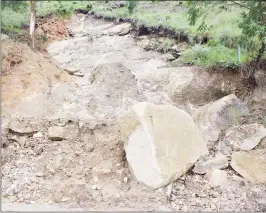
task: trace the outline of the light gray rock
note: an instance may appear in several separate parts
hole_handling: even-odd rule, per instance
[[[51,126],[53,127],[49,127],[48,130],[48,138],[51,140],[56,141],[60,141],[64,139],[65,138],[64,135],[64,129],[63,127],[55,126]]]
[[[168,53],[163,56],[164,60],[168,61],[172,61],[176,59],[171,53]]]
[[[34,134],[33,137],[34,138],[40,138],[44,137],[42,132],[38,132]]]
[[[8,139],[11,140],[13,140],[19,143],[21,147],[24,147],[25,144],[27,139],[27,136],[23,135],[24,136],[18,135],[14,135],[10,134],[9,136],[8,134]]]
[[[205,178],[208,182],[210,186],[214,188],[219,186],[222,187],[226,185],[227,183],[227,173],[224,171],[218,169],[214,169],[210,171],[205,175]]]
[[[195,121],[199,128],[206,142],[209,141],[217,141],[222,130],[224,130],[232,125],[237,125],[241,118],[241,116],[248,114],[248,109],[245,103],[244,103],[233,94],[231,94],[220,99],[212,103],[203,106],[196,110],[193,116]]]
[[[266,184],[266,150],[264,149],[257,149],[259,150],[254,150],[246,152],[236,152],[232,154],[231,165],[233,169],[243,177],[248,180],[254,183],[262,183]]]
[[[80,77],[83,77],[85,75],[81,72],[75,72],[73,75]]]
[[[71,75],[73,75],[79,71],[79,69],[78,68],[70,67],[66,67],[63,69]]]
[[[233,127],[229,128],[226,132],[226,134],[223,140],[219,142],[219,148],[221,152],[224,146],[230,146],[231,149],[235,151],[239,151],[240,150],[245,151],[254,149],[262,140],[262,139],[266,137],[266,130],[263,125],[262,125],[256,123],[252,124],[247,124]]]
[[[214,169],[222,169],[227,168],[229,163],[227,157],[225,155],[219,154],[214,158],[210,160],[208,160],[204,162],[200,162],[196,163],[195,168],[194,166],[193,172],[199,174],[204,174]]]
[[[125,143],[124,146],[128,162],[132,172],[136,179],[153,188],[159,188],[167,185],[182,175],[202,156],[208,153],[207,146],[193,120],[187,113],[170,105],[156,105],[145,102],[134,104],[132,111],[121,117],[119,121],[122,138]]]
[[[25,123],[18,121],[20,120],[12,120],[14,121],[10,121],[9,128],[10,129],[14,132],[22,134],[26,134],[33,133],[33,129],[29,126],[28,127]]]

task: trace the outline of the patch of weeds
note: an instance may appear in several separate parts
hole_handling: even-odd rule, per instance
[[[48,39],[47,35],[44,34],[39,36],[39,41],[40,39],[43,43],[47,41],[48,41]]]
[[[25,13],[16,12],[8,8],[5,8],[5,9],[1,11],[1,28],[2,32],[10,36],[10,37],[14,37],[22,33],[21,28],[22,25],[27,23],[29,20],[29,15],[28,11],[24,12]]]
[[[174,41],[168,38],[167,38],[163,41],[162,48],[163,48],[163,52],[166,53],[168,52],[170,47],[174,44]]]
[[[190,63],[198,66],[209,67],[213,67],[217,65],[230,68],[234,68],[247,61],[247,56],[246,52],[242,51],[240,61],[238,61],[238,54],[237,49],[232,49],[224,46],[215,41],[211,41],[211,45],[196,45],[185,51],[182,55],[186,63]]]

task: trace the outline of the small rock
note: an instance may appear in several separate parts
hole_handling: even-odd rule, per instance
[[[197,174],[204,174],[211,170],[216,169],[222,169],[227,168],[229,163],[227,157],[224,155],[220,155],[222,154],[218,155],[213,159],[200,163],[196,163],[195,168],[194,166],[193,172]]]
[[[43,152],[44,151],[42,146],[39,146],[41,147],[37,147],[35,150],[35,152],[37,155],[41,155]]]
[[[22,136],[18,135],[13,135],[9,134],[8,137],[9,140],[13,140],[18,142],[22,148],[23,147],[24,147],[26,143],[27,139],[27,136],[25,135]]]
[[[81,152],[80,151],[76,151],[75,154],[76,156],[80,156],[81,154]]]
[[[207,175],[206,173],[205,177],[209,183],[210,186],[214,188],[220,186],[225,186],[227,183],[227,173],[224,171],[216,169],[212,169],[214,170],[207,172]]]
[[[172,61],[176,59],[171,53],[166,53],[168,54],[165,54],[163,58],[168,61]]]
[[[1,136],[1,147],[3,147],[8,146],[8,142],[7,138],[2,135]],[[2,165],[3,165],[3,164],[2,163]]]
[[[79,125],[78,123],[80,129],[82,129],[82,126],[83,128],[86,123],[83,121],[79,121]]]
[[[99,190],[100,188],[100,187],[96,185],[92,185],[91,188],[91,189],[95,190]]]
[[[8,188],[6,192],[7,195],[12,196],[16,193],[15,192],[14,186],[13,188],[12,186]]]
[[[33,137],[34,138],[42,138],[43,137],[43,133],[42,132],[38,132],[34,134]]]
[[[231,165],[233,169],[243,177],[248,180],[254,183],[266,183],[266,150],[262,149],[257,149],[259,150],[254,150],[247,152],[236,152],[232,154]]]
[[[79,71],[79,69],[71,67],[68,67],[63,69],[70,74],[71,75],[72,75]]]
[[[37,172],[39,173],[36,173],[36,177],[41,177],[45,176],[45,174],[41,172]]]
[[[94,145],[92,144],[85,144],[85,150],[88,152],[93,152],[94,148]]]
[[[111,184],[107,184],[103,186],[102,190],[102,194],[104,199],[108,199],[114,197],[118,198],[119,197],[120,197],[119,191],[116,187],[115,185],[110,183]]]
[[[71,198],[67,197],[63,197],[62,200],[62,202],[65,202],[71,200]]]
[[[85,75],[81,72],[75,72],[73,75],[80,77],[83,77]]]
[[[49,127],[48,130],[48,138],[51,140],[56,141],[60,141],[64,139],[64,129],[63,127],[53,126],[51,127]]]
[[[124,183],[128,183],[128,177],[124,177],[123,181],[124,179]]]
[[[216,205],[212,204],[210,206],[212,210],[215,210],[216,209]]]
[[[8,200],[12,203],[16,201],[18,198],[15,196],[9,196]]]

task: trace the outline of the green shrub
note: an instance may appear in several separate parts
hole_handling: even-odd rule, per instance
[[[247,56],[245,51],[241,52],[241,58],[239,62],[238,59],[238,53],[236,49],[231,49],[220,44],[216,44],[218,43],[212,40],[211,45],[196,45],[189,49],[185,51],[184,50],[183,57],[185,62],[187,63],[191,63],[198,66],[208,67],[212,67],[217,65],[221,65],[225,67],[235,67],[243,63],[247,60]]]
[[[163,42],[162,47],[163,45],[163,52],[166,53],[169,51],[169,48],[172,47],[170,46],[174,44],[174,41],[168,38],[166,38]]]

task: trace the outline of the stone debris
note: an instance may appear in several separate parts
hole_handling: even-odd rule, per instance
[[[71,75],[73,75],[79,71],[80,69],[72,67],[67,67],[63,69]]]
[[[54,141],[60,141],[64,139],[64,129],[63,127],[55,126],[51,126],[53,127],[49,127],[48,130],[48,138]]]
[[[262,125],[255,123],[253,124],[248,124],[232,127],[227,130],[226,131],[225,136],[223,140],[219,142],[220,150],[222,151],[225,149],[224,146],[230,146],[232,150],[239,151],[239,150],[244,151],[246,151],[254,149],[262,140],[262,139],[266,137],[266,130],[263,125]]]
[[[197,174],[204,174],[214,169],[222,169],[227,168],[229,163],[227,157],[227,156],[220,154],[219,153],[216,157],[210,160],[205,161],[201,162],[197,162],[194,167],[193,172]]]
[[[206,142],[211,141],[217,141],[222,130],[224,130],[231,125],[237,125],[241,118],[243,116],[248,114],[248,109],[244,102],[239,99],[233,94],[231,94],[220,99],[212,103],[205,105],[201,107],[196,110],[193,116],[195,121],[199,128]]]
[[[208,184],[212,187],[218,187],[218,186],[222,187],[226,185],[227,183],[227,173],[224,171],[218,169],[214,169],[206,173],[205,177],[208,182]]]
[[[167,185],[182,175],[202,156],[208,154],[208,149],[191,117],[185,112],[169,105],[155,105],[147,102],[143,102],[134,105],[132,111],[120,118],[119,122],[127,159],[134,175],[138,180],[153,188],[158,188]]]
[[[266,183],[266,150],[262,149],[257,149],[259,150],[254,150],[246,152],[236,152],[232,154],[231,165],[234,170],[246,179],[254,183]]]
[[[34,138],[43,138],[44,137],[42,132],[38,132],[34,134],[33,137]]]
[[[167,61],[172,61],[176,59],[171,53],[166,53],[168,54],[165,54],[163,58]]]
[[[81,72],[76,72],[72,75],[74,75],[78,77],[83,77],[85,75]]]
[[[12,140],[18,142],[21,147],[25,147],[23,146],[26,144],[27,136],[25,135],[21,135],[23,136],[19,135],[15,134],[17,135],[9,134],[7,138],[9,139],[7,140]]]
[[[31,127],[27,126],[25,126],[25,124],[20,121],[16,120],[12,120],[14,121],[11,121],[9,125],[9,130],[10,128],[13,132],[21,134],[26,134],[33,133],[33,129]]]

